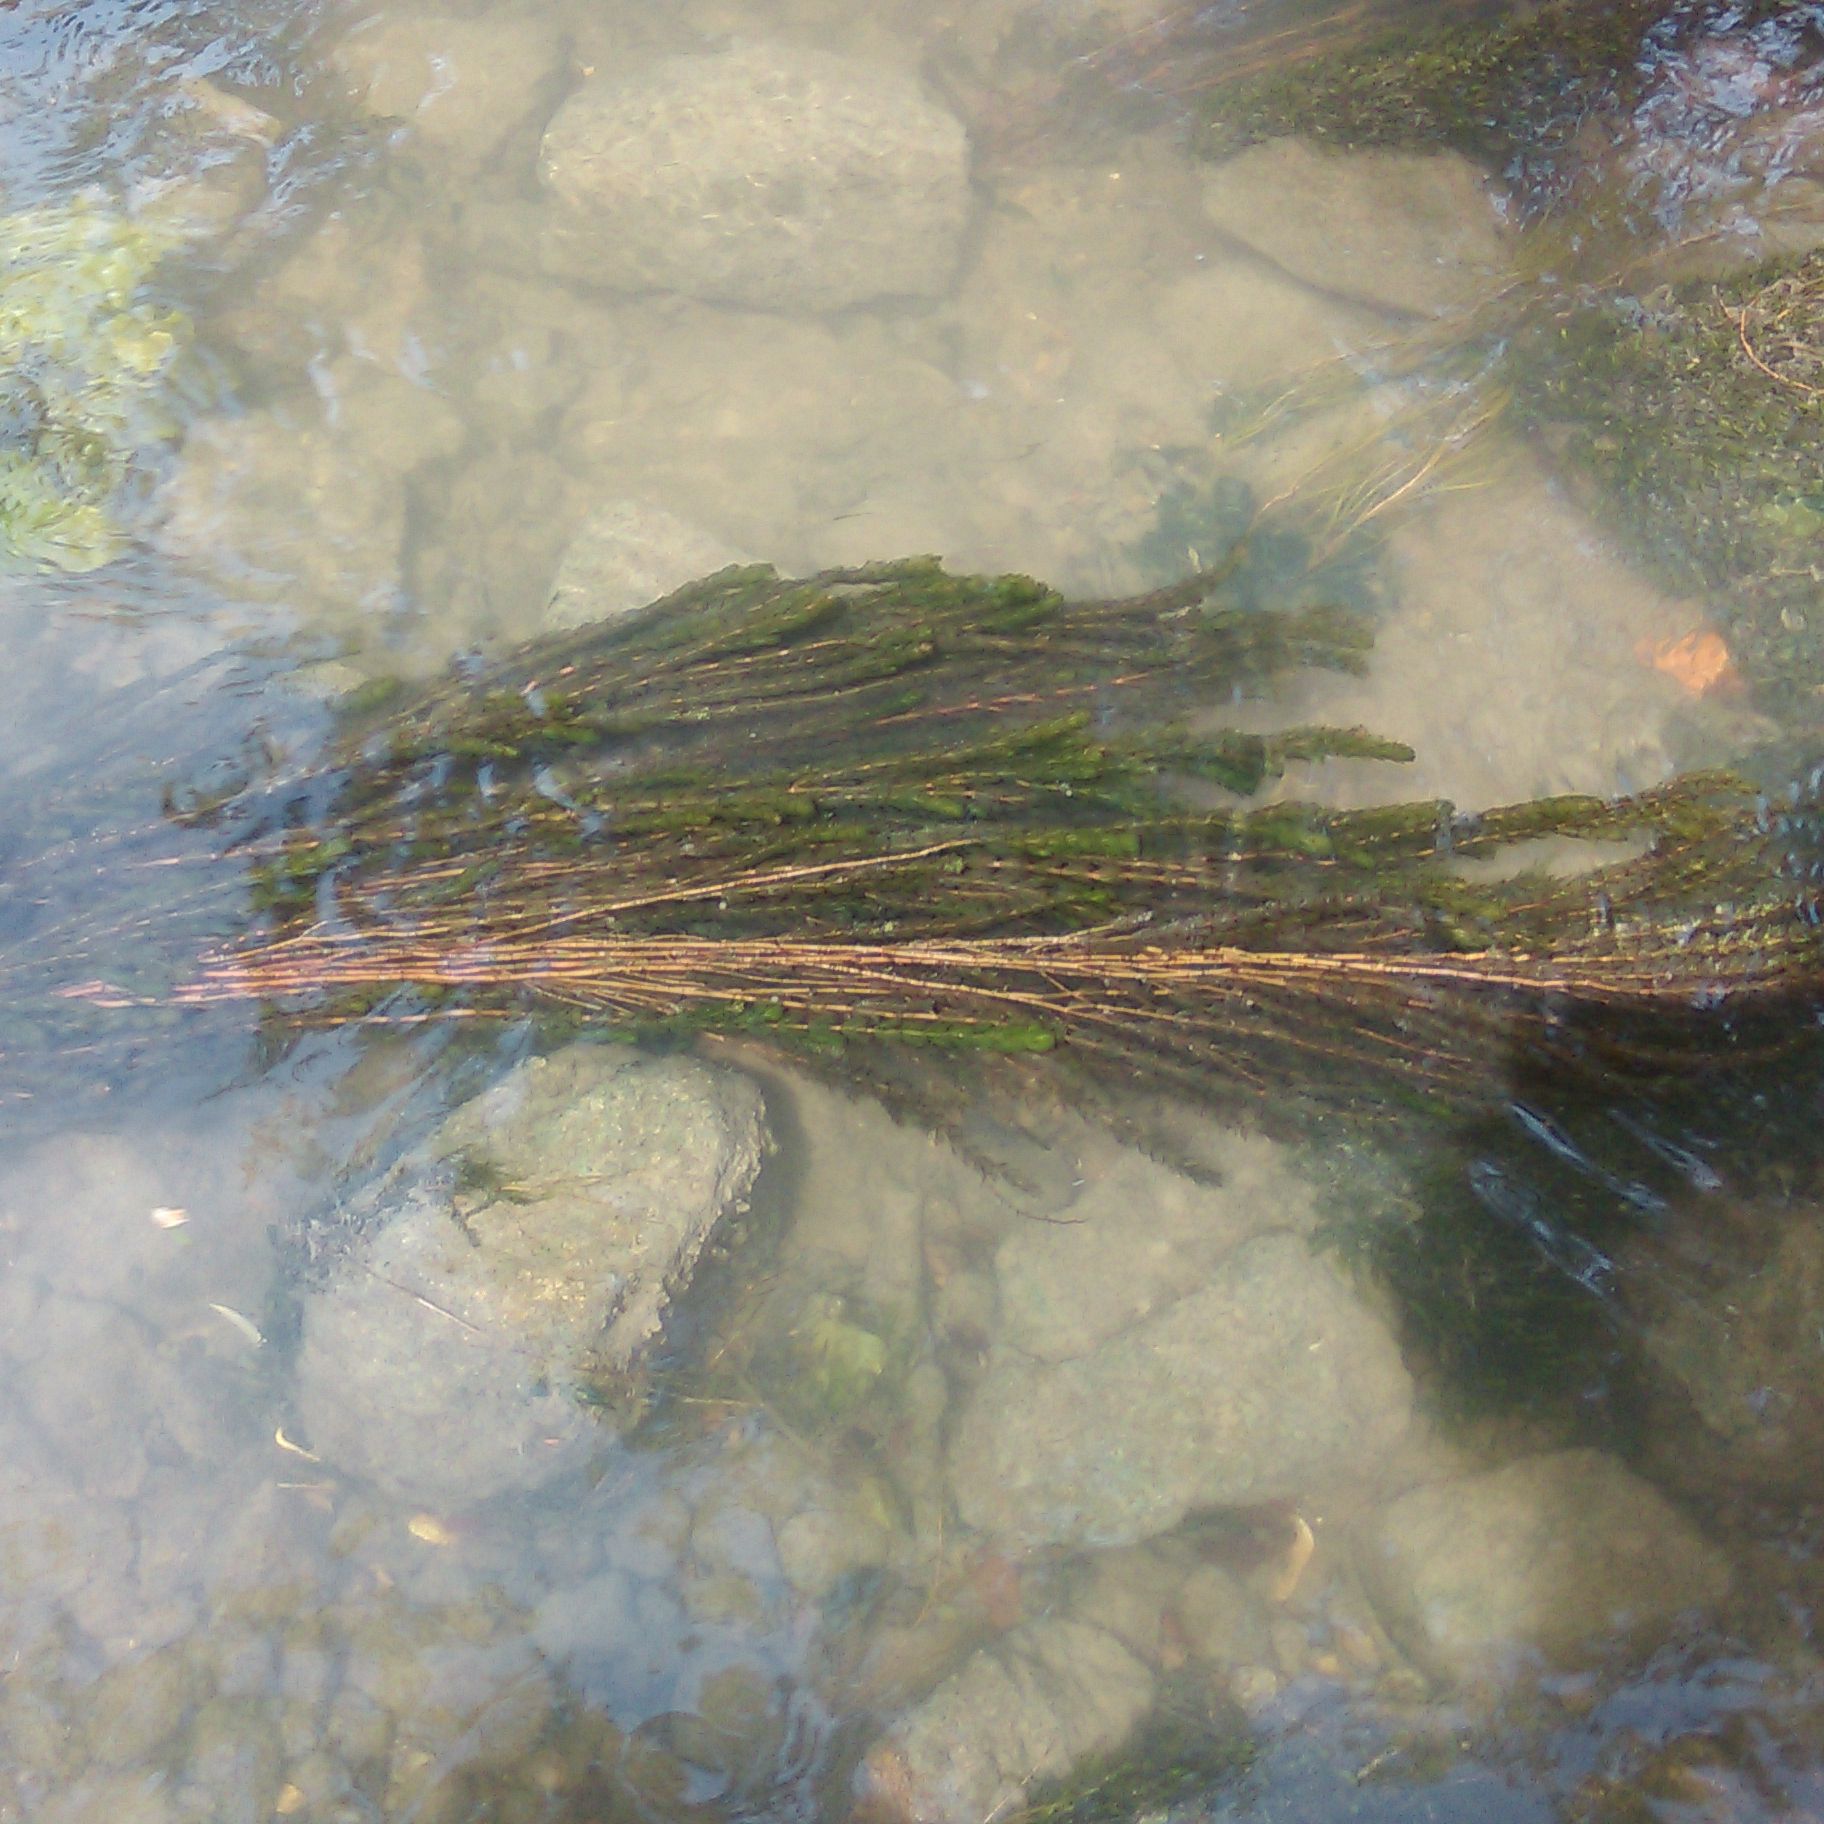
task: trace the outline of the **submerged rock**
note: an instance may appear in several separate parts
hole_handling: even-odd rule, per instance
[[[1395,311],[1431,316],[1462,308],[1495,291],[1509,270],[1503,224],[1489,186],[1473,164],[1457,155],[1377,151],[1343,154],[1319,151],[1303,140],[1284,138],[1251,149],[1217,167],[1204,181],[1204,210],[1217,225],[1294,277],[1336,297]]]
[[[1417,1488],[1386,1506],[1367,1530],[1360,1553],[1364,1578],[1386,1626],[1414,1657],[1446,1676],[1470,1677],[1522,1652],[1562,1659],[1602,1648],[1616,1637],[1663,1629],[1676,1615],[1712,1605],[1728,1593],[1731,1577],[1725,1557],[1651,1487],[1601,1451],[1577,1449],[1522,1460],[1493,1471]]]
[[[414,1646],[409,1667],[400,1666],[387,1690],[395,1725],[388,1766],[387,1815],[450,1815],[453,1800],[466,1797],[478,1772],[518,1767],[548,1726],[557,1700],[552,1681],[531,1641],[508,1635],[482,1643],[442,1642]]]
[[[1285,1498],[1373,1463],[1405,1430],[1411,1407],[1411,1384],[1391,1333],[1327,1264],[1296,1236],[1272,1232],[1244,1242],[1214,1266],[1197,1290],[1071,1359],[1042,1361],[1005,1342],[997,1346],[959,1426],[950,1455],[951,1485],[964,1520],[1010,1544],[1100,1546],[1132,1543],[1169,1529],[1194,1508],[1249,1505]]]
[[[697,579],[750,560],[709,531],[660,507],[629,499],[606,502],[591,513],[564,552],[542,621],[547,630],[563,630],[610,619],[643,607]]]
[[[308,1300],[296,1398],[302,1423],[316,1453],[343,1470],[369,1478],[402,1499],[456,1507],[538,1482],[572,1464],[587,1447],[593,1424],[569,1391],[550,1387],[545,1360],[525,1347],[500,1309],[500,1292],[447,1202],[428,1189],[414,1193],[328,1287]]]
[[[1636,570],[1547,479],[1531,454],[1490,440],[1483,449],[1482,487],[1437,499],[1389,534],[1387,551],[1398,580],[1398,597],[1376,634],[1376,662],[1365,679],[1316,678],[1298,692],[1299,712],[1315,721],[1357,722],[1412,745],[1417,757],[1401,778],[1400,793],[1490,806],[1561,793],[1617,794],[1644,790],[1672,776],[1675,728],[1717,724],[1721,700],[1697,703],[1651,658],[1704,624],[1699,605],[1672,597]],[[1358,762],[1326,763],[1294,789],[1345,802],[1383,802],[1386,780]]]
[[[323,399],[295,397],[239,418],[210,418],[193,425],[174,471],[160,491],[161,541],[170,554],[199,566],[244,599],[273,599],[359,625],[402,605],[400,569],[408,511],[408,476],[418,466],[453,456],[463,440],[462,424],[453,409],[425,388],[346,359],[322,369]]]
[[[1112,1635],[1081,1621],[1046,1618],[1014,1629],[995,1646],[978,1651],[932,1693],[892,1724],[871,1750],[857,1776],[858,1814],[879,1824],[974,1824],[1006,1814],[1035,1782],[1066,1774],[1078,1763],[1117,1750],[1153,1704],[1153,1680],[1145,1667]]]
[[[1243,1241],[1269,1227],[1306,1233],[1314,1220],[1308,1188],[1286,1171],[1280,1151],[1265,1140],[1237,1134],[1222,1137],[1220,1186],[1201,1185],[1130,1148],[1108,1148],[1079,1197],[1047,1222],[1023,1224],[1012,1232],[995,1256],[1005,1341],[1018,1352],[1042,1361],[1059,1361],[1083,1355],[1202,1285],[1208,1269]]]
[[[819,52],[759,44],[714,55],[662,60],[619,81],[592,81],[566,101],[545,132],[539,174],[563,213],[546,246],[554,269],[619,291],[672,291],[711,300],[772,309],[833,310],[881,297],[938,295],[952,280],[970,199],[964,128],[909,78]]]
[[[1651,73],[1644,91],[1614,131],[1614,145],[1583,176],[1584,204],[1597,221],[1618,215],[1636,234],[1667,241],[1667,266],[1681,273],[1747,273],[1770,259],[1805,254],[1824,246],[1824,71],[1818,62],[1816,24],[1805,24],[1797,9],[1774,9],[1770,18],[1746,19],[1731,9],[1717,9],[1689,45],[1651,45],[1640,66]],[[1606,264],[1613,251],[1592,235]]]
[[[837,319],[797,318],[674,301],[641,308],[639,380],[600,373],[566,414],[560,431],[564,460],[588,478],[598,497],[654,501],[735,546],[793,571],[831,563],[826,531],[876,494],[964,464],[971,486],[977,482],[955,414],[955,379],[884,318],[863,314]],[[866,550],[922,548],[896,539]],[[942,522],[927,522],[926,538],[942,532]]]
[[[1184,1535],[1171,1535],[1139,1546],[1095,1552],[1078,1561],[1067,1607],[1073,1618],[1107,1630],[1152,1668],[1174,1669],[1191,1660],[1225,1670],[1262,1665],[1272,1657],[1268,1615],[1261,1598],[1230,1570],[1203,1560]]]
[[[519,11],[509,17],[464,18],[444,13],[385,13],[363,22],[337,46],[330,59],[357,101],[372,114],[401,121],[432,152],[468,164],[486,164],[520,125],[527,124],[561,70],[561,48],[554,33],[540,30],[536,18]]]
[[[1802,1207],[1732,1212],[1723,1222],[1707,1200],[1683,1230],[1640,1246],[1628,1262],[1622,1286],[1649,1357],[1671,1383],[1656,1390],[1667,1461],[1683,1485],[1694,1489],[1721,1472],[1731,1483],[1809,1491],[1824,1451],[1824,1340],[1817,1315],[1824,1306],[1824,1215]],[[1690,1411],[1694,1410],[1707,1436],[1694,1437]]]
[[[765,1147],[758,1091],[747,1079],[681,1059],[650,1059],[581,1044],[520,1065],[502,1083],[465,1105],[380,1187],[385,1219],[305,1307],[297,1387],[299,1413],[319,1454],[404,1498],[454,1506],[546,1480],[602,1436],[598,1422],[575,1397],[579,1378],[622,1375],[634,1366],[721,1218],[742,1205]]]

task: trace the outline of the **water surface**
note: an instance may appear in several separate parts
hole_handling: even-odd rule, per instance
[[[342,1029],[277,1049],[246,1013],[125,1020],[74,1024],[54,1073],[34,1027],[0,1154],[7,1388],[0,1406],[0,1817],[74,1819],[674,1818],[1019,1815],[1027,1786],[1141,1742],[1095,1816],[1801,1819],[1818,1813],[1818,1359],[1824,1235],[1805,1138],[1811,1086],[1626,1131],[1612,1167],[1522,1105],[1440,1167],[1316,1126],[1300,1148],[1191,1118],[1201,1187],[1038,1093],[1024,1134],[995,1114],[962,1150],[762,1056],[710,1048],[709,1065],[758,1079],[773,1143],[743,1222],[668,1328],[640,1429],[606,1413],[556,1479],[527,1474],[478,1501],[412,1491],[424,1431],[479,1429],[409,1358],[396,1366],[411,1422],[351,1464],[315,1447],[298,1378],[310,1308],[378,1221],[365,1187],[455,1105],[538,1048],[536,1036]],[[190,325],[133,428],[118,555],[94,568],[23,561],[5,578],[0,930],[17,953],[158,993],[174,950],[229,934],[246,914],[239,877],[179,918],[122,888],[222,834],[167,814],[308,760],[342,695],[374,678],[434,676],[615,600],[624,608],[734,560],[799,572],[919,551],[1097,596],[1151,587],[1205,561],[1238,492],[1374,528],[1373,563],[1351,582],[1378,635],[1366,676],[1299,679],[1260,718],[1358,723],[1412,744],[1408,768],[1326,763],[1281,788],[1335,802],[1632,792],[1765,739],[1760,712],[1690,661],[1716,617],[1629,561],[1476,380],[1452,328],[1526,273],[1518,205],[1464,167],[1352,181],[1321,208],[1198,162],[1171,63],[1268,38],[1273,9],[1210,8],[1201,40],[1147,7],[754,5],[219,8],[16,5],[0,30],[0,193],[6,213],[83,207],[172,237],[148,290]],[[575,282],[550,270],[540,135],[577,92],[754,44],[827,54],[953,123],[970,149],[955,247],[920,293],[824,307]],[[1077,1533],[998,1508],[1001,1484],[1055,1472],[999,1399],[1010,1360],[1092,1355],[1227,1283],[1231,1251],[1280,1237],[1378,1363],[1399,1323],[1384,1287],[1352,1277],[1364,1222],[1413,1225],[1426,1172],[1458,1171],[1466,1220],[1503,1239],[1443,1291],[1446,1318],[1512,1292],[1520,1336],[1409,1323],[1417,1419],[1348,1473],[1261,1475],[1256,1495]],[[1648,1632],[1461,1673],[1416,1646],[1361,1568],[1404,1496],[1574,1448],[1640,1478],[1639,1536],[1713,1600]],[[1806,100],[1773,55],[1719,29],[1719,48],[1658,76],[1640,157],[1665,228],[1704,201],[1652,152]],[[1462,1583],[1528,1593],[1494,1528],[1425,1546]],[[1704,183],[1750,218],[1768,194],[1727,135]],[[1173,1412],[1152,1407],[1105,1458],[1174,1465]],[[1576,1605],[1575,1576],[1538,1570],[1537,1607]],[[1286,1461],[1325,1414],[1283,1413]],[[1627,1558],[1619,1523],[1590,1547]]]

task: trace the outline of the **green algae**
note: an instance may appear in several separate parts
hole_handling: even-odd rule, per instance
[[[172,238],[90,197],[0,216],[0,487],[0,551],[15,562],[80,572],[118,557],[127,538],[126,513],[146,452],[173,434],[171,379],[190,337],[186,317],[151,294],[152,273],[171,249]]]
[[[1016,1824],[1137,1824],[1181,1806],[1201,1808],[1243,1776],[1258,1758],[1258,1747],[1240,1714],[1225,1701],[1209,1706],[1192,1680],[1180,1679],[1186,1690],[1167,1689],[1130,1738],[1117,1749],[1084,1758],[1065,1775],[1039,1784],[1025,1803],[1010,1814]]]
[[[879,1315],[861,1309],[852,1301],[832,1292],[810,1297],[790,1333],[786,1353],[793,1370],[775,1389],[776,1401],[815,1426],[846,1420],[885,1381],[896,1353],[891,1328]]]
[[[1153,528],[1129,547],[1129,554],[1146,579],[1167,584],[1190,573],[1220,580],[1226,599],[1245,610],[1327,607],[1363,617],[1383,612],[1389,597],[1381,541],[1364,533],[1335,540],[1316,516],[1262,513],[1257,492],[1236,477],[1220,475],[1200,481],[1181,477],[1169,483],[1160,494]]]
[[[1452,149],[1496,167],[1537,158],[1561,148],[1592,111],[1611,96],[1628,92],[1642,39],[1650,28],[1691,10],[1682,0],[1561,0],[1533,9],[1402,25],[1358,43],[1349,42],[1213,83],[1202,95],[1201,151],[1218,159],[1267,139],[1294,134],[1346,148]]]

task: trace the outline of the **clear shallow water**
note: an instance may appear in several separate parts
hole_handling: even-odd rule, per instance
[[[1352,1165],[1201,1133],[1224,1186],[1208,1199],[1057,1112],[1011,1190],[926,1138],[805,1082],[762,1076],[774,1138],[745,1231],[671,1329],[650,1425],[627,1443],[604,1436],[555,1481],[478,1505],[385,1487],[386,1457],[480,1424],[398,1364],[412,1423],[351,1471],[300,1422],[300,1316],[363,1233],[362,1183],[509,1058],[382,1034],[330,1034],[274,1060],[238,1020],[168,1030],[23,1106],[0,1165],[6,1250],[4,1802],[18,1818],[848,1816],[857,1773],[876,1807],[1015,1813],[1001,1787],[1094,1751],[1129,1713],[1184,1720],[1204,1760],[1176,1802],[1216,1816],[1798,1817],[1816,1809],[1814,1345],[1819,1227],[1801,1154],[1753,1176],[1722,1157],[1719,1190],[1642,1229],[1608,1307],[1662,1369],[1643,1389],[1598,1319],[1548,1417],[1418,1425],[1369,1460],[1194,1511],[1129,1543],[1042,1538],[994,1505],[1023,1437],[992,1424],[1006,1351],[1104,1326],[1111,1340],[1205,1292],[1249,1235],[1321,1232]],[[7,208],[94,186],[148,209],[164,184],[194,205],[187,241],[160,273],[195,316],[193,359],[169,403],[184,438],[147,456],[129,555],[92,573],[9,582],[4,776],[19,847],[160,820],[163,790],[313,751],[325,696],[371,675],[427,670],[538,629],[571,537],[614,502],[634,600],[736,555],[800,569],[920,549],[1097,593],[1142,586],[1179,558],[1156,534],[1162,495],[1229,473],[1271,498],[1392,428],[1383,496],[1424,466],[1383,370],[1439,287],[1480,284],[1509,257],[1500,213],[1459,182],[1463,236],[1399,256],[1399,208],[1374,227],[1372,284],[1302,264],[1272,191],[1215,198],[1171,122],[1046,115],[1047,85],[1105,26],[1070,20],[1062,47],[1031,14],[802,8],[644,16],[526,6],[450,15],[22,7],[7,15]],[[571,288],[539,267],[537,138],[566,95],[603,73],[676,52],[712,58],[728,35],[837,49],[875,72],[929,75],[978,146],[955,268],[918,306],[798,310]],[[1375,665],[1365,680],[1317,680],[1282,713],[1367,724],[1418,749],[1397,786],[1342,767],[1294,786],[1338,798],[1447,793],[1467,803],[1650,785],[1686,753],[1742,740],[1740,705],[1695,694],[1655,657],[1704,623],[1622,565],[1520,441],[1494,436],[1397,527]],[[1404,1646],[1362,1586],[1359,1545],[1405,1491],[1592,1441],[1670,1491],[1734,1590],[1668,1648],[1580,1672],[1453,1681]],[[1285,386],[1341,356],[1345,382],[1277,437],[1211,440],[1210,403]],[[78,854],[45,892],[66,920],[110,903]],[[1160,1413],[1132,1411],[1157,1487],[1185,1473]],[[1527,1202],[1495,1189],[1482,1205],[1535,1267]],[[1006,81],[1041,127],[997,144],[991,95]],[[914,1780],[944,1761],[1001,1768],[944,1797]],[[1131,1256],[1164,1230],[1177,1238],[1136,1281]],[[1478,1580],[1476,1537],[1445,1547]],[[1421,1408],[1460,1406],[1446,1373]]]

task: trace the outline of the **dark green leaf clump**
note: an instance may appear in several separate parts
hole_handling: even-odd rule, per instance
[[[1295,134],[1347,147],[1451,148],[1495,165],[1551,149],[1626,75],[1646,30],[1681,9],[1671,0],[1562,0],[1518,16],[1482,16],[1403,26],[1360,43],[1329,50],[1321,39],[1308,52],[1214,85],[1205,93],[1203,148],[1217,158],[1270,138]]]

